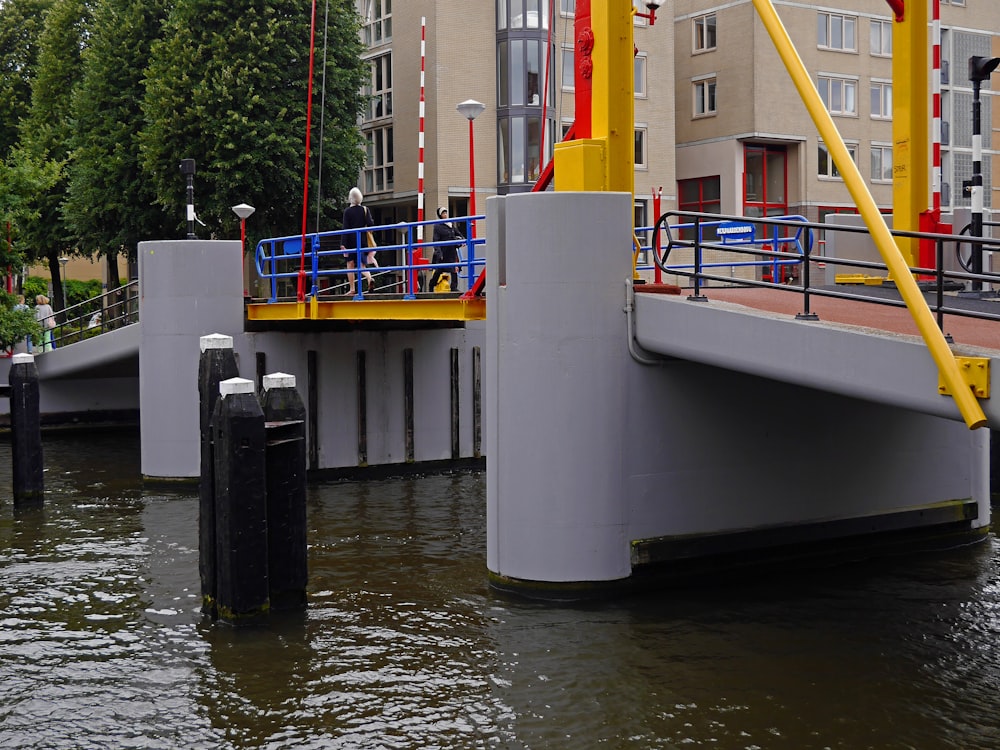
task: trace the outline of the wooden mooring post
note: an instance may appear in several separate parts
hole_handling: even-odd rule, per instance
[[[39,378],[33,354],[14,354],[9,374],[10,406],[12,437],[13,499],[16,507],[40,504],[44,500],[43,455],[41,436]]]

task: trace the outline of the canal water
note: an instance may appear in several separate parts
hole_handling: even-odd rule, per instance
[[[268,626],[240,631],[213,625],[201,617],[197,561],[197,501],[195,488],[151,489],[140,483],[137,435],[101,433],[45,437],[47,503],[41,511],[14,511],[10,499],[10,445],[0,443],[0,749],[179,748],[689,748],[991,749],[1000,746],[1000,545],[995,539],[963,549],[734,584],[685,589],[584,605],[551,605],[508,598],[488,589],[485,564],[485,474],[475,473],[356,483],[318,483],[309,490],[310,586],[307,612],[273,619]]]

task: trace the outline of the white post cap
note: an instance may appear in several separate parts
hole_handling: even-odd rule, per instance
[[[268,374],[263,376],[263,387],[264,391],[268,391],[273,388],[295,388],[296,383],[296,379],[294,375],[279,372],[279,373]]]
[[[13,355],[11,359],[12,365],[33,363],[35,359],[34,354],[23,353],[19,353]]]
[[[233,337],[226,335],[215,333],[200,337],[200,350],[203,354],[206,350],[213,349],[233,349]]]
[[[224,399],[227,395],[248,393],[252,394],[254,391],[254,385],[253,381],[246,379],[238,377],[224,380],[219,383],[219,390],[220,394]]]

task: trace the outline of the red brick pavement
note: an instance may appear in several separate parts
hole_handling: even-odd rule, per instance
[[[919,332],[907,309],[880,304],[810,295],[810,310],[819,316],[820,320],[861,326],[892,332],[919,336]],[[759,310],[794,316],[803,311],[803,294],[775,289],[751,287],[712,287],[702,289],[702,294],[709,299],[744,305]],[[943,331],[952,336],[955,343],[1000,350],[1000,322],[945,314]],[[1000,300],[993,302],[975,301],[980,308],[996,305],[996,314],[1000,314]],[[691,289],[681,289],[680,295],[690,294]],[[843,288],[848,293],[857,293],[851,288]],[[642,287],[637,285],[636,290],[641,291]]]

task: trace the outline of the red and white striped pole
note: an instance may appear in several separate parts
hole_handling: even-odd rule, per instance
[[[419,122],[418,149],[418,184],[417,207],[417,222],[424,222],[424,159],[425,137],[424,125],[425,121],[425,55],[426,33],[426,19],[422,16],[421,21],[420,66]],[[418,223],[417,234],[418,242],[422,243],[424,226]]]
[[[935,219],[940,219],[942,178],[941,159],[942,124],[941,111],[941,38],[940,15],[940,0],[932,0],[932,106],[933,110],[932,159],[932,209],[935,213]]]

